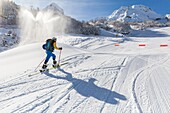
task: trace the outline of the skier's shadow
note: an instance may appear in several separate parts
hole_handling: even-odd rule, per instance
[[[118,93],[114,91],[109,90],[105,88],[99,87],[93,83],[97,80],[93,78],[91,78],[87,81],[81,80],[82,79],[73,78],[71,73],[69,73],[65,71],[64,70],[59,68],[60,69],[58,70],[67,75],[66,77],[56,76],[50,73],[44,73],[48,76],[53,78],[66,80],[72,83],[74,89],[80,94],[85,97],[93,97],[101,101],[112,104],[117,104],[119,103],[118,100],[127,100],[125,96]]]

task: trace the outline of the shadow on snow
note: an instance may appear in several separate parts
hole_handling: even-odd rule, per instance
[[[119,99],[120,100],[127,100],[125,96],[118,93],[114,91],[109,90],[105,88],[99,87],[93,83],[97,80],[93,78],[91,78],[87,81],[81,80],[82,79],[73,78],[71,73],[69,73],[65,71],[64,70],[59,68],[59,72],[60,71],[68,76],[64,77],[56,76],[50,73],[44,73],[48,76],[53,78],[66,80],[72,83],[73,89],[74,89],[81,95],[85,97],[93,97],[101,101],[111,104],[117,104],[120,102],[116,101]]]

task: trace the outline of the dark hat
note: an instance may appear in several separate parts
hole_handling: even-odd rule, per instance
[[[54,37],[51,39],[55,41],[58,39]]]

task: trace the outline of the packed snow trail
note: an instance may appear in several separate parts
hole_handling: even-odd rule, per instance
[[[101,56],[93,55],[89,57],[89,53],[88,56],[82,55],[77,55],[77,59],[73,56],[69,57],[70,64],[65,65],[62,69],[54,70],[51,71],[42,75],[40,74],[32,77],[28,77],[27,74],[23,76],[10,81],[1,85],[1,98],[0,102],[1,108],[1,112],[48,112],[52,113],[61,112],[65,113],[70,112],[90,112],[92,111],[97,113],[102,112],[146,112],[150,109],[143,108],[143,106],[150,106],[149,99],[144,95],[148,90],[138,89],[136,87],[145,87],[136,84],[144,84],[149,78],[146,74],[142,74],[150,68],[156,68],[153,66],[165,61],[160,58],[160,62],[150,65],[146,65],[149,60],[149,56],[142,56],[130,58],[131,57],[114,57],[111,55],[104,55],[108,60],[99,58],[104,62],[99,63],[97,67],[84,70],[78,70],[75,72],[70,73],[70,72],[65,70],[71,70],[71,68],[76,68],[72,65],[83,65],[83,60],[88,60],[90,64],[90,60]],[[131,66],[135,67],[140,60],[143,60],[140,62],[144,62],[143,66],[136,70],[131,68]],[[131,93],[127,94],[127,90],[128,92],[131,85]],[[147,100],[143,104],[143,98]],[[126,68],[130,68],[128,72]],[[162,98],[168,98],[167,96]],[[130,61],[129,63],[126,61]],[[162,96],[158,96],[159,98]],[[168,101],[167,106],[168,108]],[[146,109],[146,111],[143,110]]]
[[[2,76],[1,75],[0,90],[0,112],[5,113],[23,113],[27,112],[34,113],[109,113],[169,113],[170,104],[170,90],[169,86],[170,81],[169,77],[170,73],[170,62],[169,47],[161,48],[159,46],[160,41],[170,43],[169,38],[143,39],[139,38],[132,41],[121,43],[121,47],[114,47],[114,44],[118,42],[119,39],[105,38],[86,38],[82,37],[82,41],[79,36],[77,40],[72,37],[69,38],[73,43],[69,45],[65,44],[58,44],[64,48],[62,52],[61,62],[69,62],[57,69],[53,69],[43,74],[37,74],[30,77],[28,76],[35,68],[45,55],[44,51],[40,51],[42,43],[38,44],[32,44],[20,47],[1,53],[0,56],[2,66],[0,67]],[[143,47],[135,47],[141,42],[144,42],[151,46]],[[79,43],[74,43],[79,40],[83,42]],[[48,65],[51,66],[51,60]],[[19,59],[22,63],[18,63]],[[56,53],[58,55],[57,50]]]
[[[49,112],[57,112],[63,110],[63,112],[66,112],[68,105],[64,102],[73,103],[79,103],[71,106],[75,109],[70,108],[69,112],[76,112],[79,107],[83,105],[86,109],[81,112],[90,112],[91,110],[88,105],[84,106],[84,104],[88,104],[88,102],[94,101],[90,98],[94,98],[99,101],[97,104],[99,106],[103,106],[105,103],[116,104],[118,103],[115,98],[122,100],[126,100],[125,96],[113,91],[113,85],[120,69],[121,65],[125,58],[116,58],[111,59],[115,62],[111,65],[107,60],[100,56],[96,55],[89,56],[89,53],[88,56],[84,55],[79,55],[70,57],[69,59],[72,59],[69,64],[58,70],[53,70],[49,73],[45,73],[45,75],[41,75],[41,74],[28,78],[27,74],[12,81],[2,84],[1,90],[3,90],[3,93],[1,93],[1,97],[5,92],[5,95],[0,101],[1,105],[1,111],[18,112],[29,112],[27,111],[36,112],[41,112],[42,109],[48,107]],[[86,71],[78,71],[72,74],[66,71],[79,65],[82,65],[85,60],[89,60],[93,61],[94,58],[97,58],[101,60],[98,66],[93,69],[90,69]],[[66,98],[68,96],[76,95],[80,98],[74,97],[68,101]],[[98,107],[98,109],[94,109],[94,113],[100,111],[102,107]],[[95,80],[99,81],[96,86],[94,83]],[[113,56],[104,56],[109,59]],[[114,64],[115,63],[120,65],[120,68]],[[109,81],[105,83],[102,79]],[[109,65],[111,68],[105,67]],[[103,82],[99,83],[101,79]],[[40,95],[36,96],[40,93]]]

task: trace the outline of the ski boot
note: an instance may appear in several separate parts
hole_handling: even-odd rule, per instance
[[[53,60],[53,68],[58,68],[59,66],[55,60]]]
[[[47,64],[45,64],[41,67],[43,68],[39,71],[42,73],[48,71],[47,66]]]

